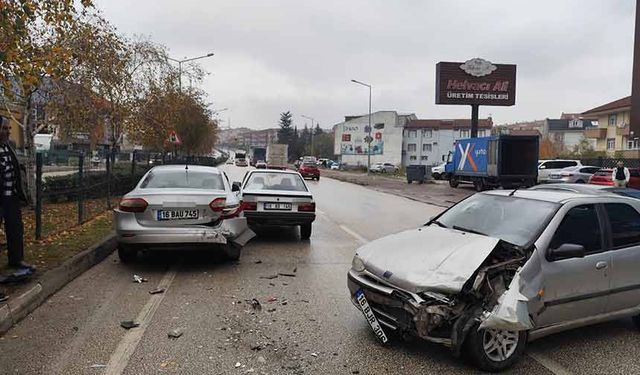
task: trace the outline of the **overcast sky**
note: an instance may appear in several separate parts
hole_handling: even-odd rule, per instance
[[[393,0],[252,1],[236,0],[97,0],[97,6],[120,31],[128,35],[143,34],[168,47],[174,58],[197,56],[212,51],[216,56],[201,61],[201,65],[211,73],[202,84],[217,108],[230,108],[220,116],[226,121],[231,117],[232,127],[268,128],[277,126],[280,112],[290,110],[298,127],[309,121],[299,115],[314,117],[324,129],[342,121],[345,115],[366,113],[368,109],[368,90],[349,81],[356,79],[373,84],[373,109],[415,113],[420,118],[469,118],[471,107],[434,105],[435,64],[439,61],[462,61],[479,56],[495,63],[517,64],[516,106],[510,107],[480,107],[480,117],[492,115],[496,123],[559,117],[561,112],[579,112],[631,94],[631,81],[635,0],[543,0],[531,1],[509,0]]]

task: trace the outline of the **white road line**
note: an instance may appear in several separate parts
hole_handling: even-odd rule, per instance
[[[353,237],[359,242],[362,244],[365,244],[369,242],[370,241],[366,239],[357,233],[346,226],[344,225],[339,225],[340,228],[347,233]]]
[[[164,276],[156,288],[165,288],[165,293],[152,295],[140,312],[135,322],[140,324],[140,326],[129,330],[121,340],[118,346],[110,358],[105,371],[106,375],[119,375],[123,373],[131,357],[143,336],[156,311],[163,299],[176,275],[176,272],[172,267]]]
[[[543,354],[532,351],[527,351],[526,353],[529,357],[533,359],[555,375],[569,375],[574,373],[567,369],[559,363],[554,360]]]

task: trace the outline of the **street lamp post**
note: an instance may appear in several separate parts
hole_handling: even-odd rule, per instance
[[[311,120],[311,156],[315,156],[314,151],[314,122],[315,120],[313,118],[303,115],[300,116],[303,117],[303,118]]]
[[[182,65],[183,63],[192,61],[196,60],[210,57],[214,55],[214,53],[209,53],[207,54],[202,56],[186,59],[181,60],[170,58],[172,57],[167,57],[167,59],[178,63],[179,69],[179,90],[182,91],[181,79],[182,71]]]
[[[368,127],[368,131],[367,142],[368,146],[367,159],[367,174],[371,173],[370,172],[371,150],[371,141],[372,143],[371,132],[372,128],[371,127],[371,98],[372,86],[369,84],[358,81],[352,78],[351,82],[364,86],[369,88],[369,104]]]

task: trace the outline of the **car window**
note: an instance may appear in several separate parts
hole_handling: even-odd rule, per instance
[[[286,191],[307,191],[307,190],[300,176],[296,174],[271,172],[267,172],[263,173],[255,173],[251,174],[245,186],[245,190],[263,190]]]
[[[595,205],[582,205],[570,209],[566,214],[557,230],[551,242],[550,247],[555,249],[564,244],[575,244],[584,246],[587,253],[594,253],[602,250],[602,235]]]
[[[627,204],[621,203],[610,204],[605,204],[605,210],[609,219],[611,230],[613,248],[616,248],[640,244],[640,214],[634,208]]]
[[[571,167],[573,166],[577,166],[577,162],[575,161],[563,161],[559,162],[562,168]]]
[[[158,170],[150,172],[142,182],[140,186],[141,189],[198,189],[225,190],[224,183],[221,174],[201,171],[191,171],[187,169],[183,170]]]

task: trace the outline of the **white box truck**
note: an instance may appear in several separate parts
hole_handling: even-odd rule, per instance
[[[267,147],[266,161],[269,169],[287,169],[288,161],[288,144],[269,144]]]

